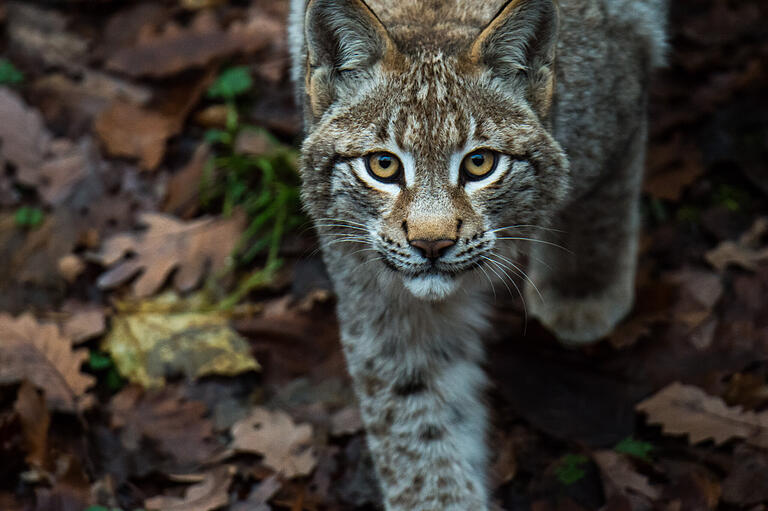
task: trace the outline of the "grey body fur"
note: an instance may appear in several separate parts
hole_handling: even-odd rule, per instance
[[[662,0],[560,0],[469,1],[293,0],[290,31],[297,96],[303,108],[307,134],[302,150],[303,199],[319,233],[324,257],[336,289],[342,340],[388,510],[487,510],[484,384],[482,336],[489,307],[486,280],[509,287],[508,272],[526,277],[525,297],[530,311],[566,343],[591,342],[607,334],[632,306],[640,183],[645,153],[647,85],[652,68],[663,62],[665,12]],[[497,152],[498,168],[486,181],[466,182],[458,169],[464,154],[481,146]],[[362,163],[373,151],[387,151],[399,157],[403,177],[400,183],[382,183],[371,177]],[[442,258],[428,260],[413,247],[416,240],[448,240],[453,243]],[[515,259],[523,253],[531,256],[527,274]]]

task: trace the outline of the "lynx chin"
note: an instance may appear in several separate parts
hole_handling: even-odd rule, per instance
[[[482,339],[491,302],[490,286],[519,287],[531,314],[569,345],[593,342],[608,334],[632,306],[639,216],[638,203],[645,154],[647,86],[653,69],[665,59],[665,0],[292,0],[290,31],[294,79],[306,129],[301,161],[303,200],[319,234],[323,256],[336,289],[343,348],[358,397],[387,511],[480,511],[489,509]]]

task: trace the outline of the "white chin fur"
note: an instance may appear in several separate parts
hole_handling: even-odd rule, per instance
[[[425,276],[409,277],[403,278],[404,286],[417,298],[433,301],[439,301],[448,297],[456,291],[459,285],[457,279],[441,275],[423,275]]]

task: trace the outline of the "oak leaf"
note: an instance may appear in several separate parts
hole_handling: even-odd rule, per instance
[[[242,232],[244,216],[237,214],[230,218],[218,219],[204,218],[189,222],[184,222],[167,215],[155,213],[146,213],[141,216],[141,222],[149,227],[146,231],[135,234],[119,234],[108,239],[96,259],[104,265],[113,267],[99,278],[98,285],[103,288],[111,288],[121,284],[143,269],[142,275],[133,283],[133,293],[139,297],[149,296],[160,288],[171,271],[178,268],[173,281],[177,290],[188,291],[197,285],[208,264],[212,273],[226,268]],[[133,259],[121,260],[129,252],[136,254]]]
[[[167,140],[177,132],[177,124],[174,119],[154,111],[119,99],[98,115],[94,122],[94,130],[110,155],[119,157],[138,158],[142,168],[146,170],[153,170],[158,167],[164,158]]]
[[[112,319],[112,326],[101,347],[111,354],[119,371],[124,377],[145,387],[158,387],[164,385],[166,375],[181,373],[190,378],[214,374],[230,376],[261,368],[251,355],[249,344],[230,327],[228,315],[212,307],[201,293],[184,300],[169,291],[153,300],[115,302],[116,313]]]
[[[182,27],[170,22],[161,33],[143,29],[136,44],[119,49],[107,60],[107,68],[134,77],[166,77],[191,68],[203,67],[213,60],[239,53],[249,53],[266,47],[271,41],[278,40],[282,31],[282,25],[277,21],[257,13],[244,23],[240,22],[232,23],[227,30],[222,29],[210,11],[203,11],[196,15],[188,27]]]
[[[233,441],[232,447],[238,451],[261,454],[264,458],[263,463],[267,466],[282,474],[287,478],[291,478],[310,474],[316,465],[317,459],[310,444],[312,439],[312,427],[308,424],[296,425],[287,413],[280,411],[272,411],[262,408],[256,408],[250,415],[234,424],[231,430]]]
[[[201,402],[182,398],[172,389],[164,389],[156,391],[144,391],[138,386],[128,386],[112,398],[109,405],[111,415],[110,424],[112,428],[119,430],[120,444],[130,453],[136,453],[146,469],[181,470],[191,468],[207,462],[216,455],[219,445],[213,437],[214,433],[212,422],[207,418],[208,408]],[[152,458],[146,456],[149,450],[146,446],[151,446],[161,460],[158,466],[153,467]]]
[[[740,438],[753,445],[768,448],[768,412],[757,413],[744,410],[740,407],[729,407],[721,398],[709,395],[699,388],[675,382],[666,387],[656,394],[638,404],[636,409],[647,414],[649,423],[661,425],[664,432],[672,435],[680,434],[687,435],[691,443],[697,443],[712,439],[717,446],[734,438]]]
[[[88,359],[88,351],[84,349],[73,350],[71,341],[60,333],[58,327],[52,324],[40,324],[29,313],[16,318],[6,314],[0,314],[0,384],[16,383],[27,380],[44,391],[49,406],[60,411],[75,412],[86,408],[92,404],[92,397],[86,392],[96,381],[89,375],[81,373],[80,368],[83,362]]]
[[[144,505],[148,510],[173,511],[209,511],[226,506],[229,502],[229,489],[236,470],[231,466],[221,466],[205,474],[202,481],[189,487],[186,491],[183,498],[168,496],[158,496],[145,500]]]

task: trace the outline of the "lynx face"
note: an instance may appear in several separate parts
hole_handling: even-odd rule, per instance
[[[521,76],[496,72],[486,61],[473,60],[472,51],[488,53],[482,41],[454,53],[432,50],[403,53],[369,12],[358,13],[373,26],[355,44],[354,63],[345,68],[336,57],[333,69],[323,65],[322,51],[309,46],[306,88],[311,109],[308,115],[309,134],[302,149],[303,196],[321,236],[324,249],[362,260],[367,272],[383,268],[395,273],[415,296],[436,301],[456,291],[463,276],[474,270],[498,275],[502,267],[513,273],[515,264],[498,254],[500,236],[525,237],[536,233],[534,226],[544,227],[565,196],[569,184],[567,163],[562,150],[545,128],[548,98],[532,98]],[[344,53],[344,41],[339,41],[335,50]]]

